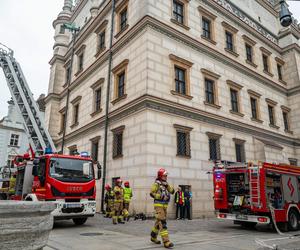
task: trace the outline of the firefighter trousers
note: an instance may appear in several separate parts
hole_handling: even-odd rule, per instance
[[[115,224],[119,222],[122,222],[123,220],[122,211],[123,213],[123,201],[118,201],[116,202],[115,200],[114,205],[113,212],[112,214],[113,224]]]
[[[124,202],[124,204],[123,215],[125,219],[129,217],[129,208],[130,202]]]
[[[151,240],[155,242],[156,241],[159,233],[165,246],[167,246],[170,244],[168,231],[167,228],[167,224],[166,220],[167,214],[167,207],[165,206],[156,206],[154,207],[155,211],[155,218],[156,218],[154,226],[152,229],[151,236]]]
[[[106,217],[107,217],[111,218],[112,216],[114,205],[114,204],[113,200],[108,200],[107,204],[106,205]]]

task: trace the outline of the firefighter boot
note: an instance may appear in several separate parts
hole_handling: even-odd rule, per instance
[[[125,224],[124,219],[123,221],[123,216],[119,216],[118,219],[118,223],[121,224]]]
[[[168,233],[167,229],[162,229],[164,230],[161,230],[160,234],[165,248],[171,248],[175,245],[171,242],[170,242]]]
[[[157,229],[154,227],[151,232],[151,242],[152,242],[156,244],[161,244],[161,241],[157,239],[158,233],[158,229]]]
[[[118,217],[116,216],[112,216],[112,218],[113,224],[117,224],[118,220]]]

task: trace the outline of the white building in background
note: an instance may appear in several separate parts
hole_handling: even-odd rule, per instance
[[[107,165],[107,183],[119,177],[130,181],[135,193],[131,206],[138,212],[153,213],[152,200],[149,196],[149,189],[155,177],[158,168],[165,167],[170,172],[169,179],[173,185],[191,186],[193,194],[193,215],[199,217],[213,214],[212,189],[211,177],[207,173],[212,167],[212,160],[218,159],[241,162],[255,160],[296,164],[300,159],[300,29],[296,22],[286,29],[281,26],[279,20],[279,0],[118,0],[116,3],[112,53],[112,82],[110,87]],[[49,131],[57,146],[61,148],[64,131],[64,152],[91,151],[94,158],[102,163],[105,133],[104,134],[108,79],[109,51],[111,24],[112,0],[80,0],[74,8],[71,0],[65,0],[63,10],[53,23],[55,34],[54,54],[50,61],[51,67],[45,118]],[[72,23],[81,28],[74,46],[75,54],[71,63],[72,45],[70,32],[64,29],[63,23]],[[68,92],[70,98],[66,106]]]
[[[26,134],[24,129],[23,122],[22,118],[12,100],[8,101],[8,114],[0,120],[0,168],[7,166],[11,166],[13,160],[16,155],[23,154],[28,151],[29,147],[29,142]],[[43,119],[44,117],[44,113],[45,109],[44,100],[45,95],[41,94],[37,101],[37,103]]]
[[[29,146],[29,143],[24,128],[21,115],[18,112],[12,100],[8,101],[8,105],[9,104],[8,108],[8,112],[7,116],[3,117],[0,122],[0,167],[9,166],[16,155],[20,154],[24,154],[27,150]]]

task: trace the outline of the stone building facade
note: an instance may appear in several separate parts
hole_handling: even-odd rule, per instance
[[[296,164],[300,159],[300,30],[295,21],[289,28],[280,27],[278,1],[254,0],[120,0],[115,3],[112,51],[112,66],[108,109],[109,119],[107,165],[107,182],[111,183],[113,178],[120,177],[131,182],[134,192],[132,207],[137,212],[152,213],[152,200],[149,195],[149,189],[159,167],[165,167],[169,172],[170,182],[174,185],[190,185],[193,193],[193,213],[195,217],[212,215],[213,209],[211,176],[207,173],[212,167],[212,159],[219,159],[233,161],[263,161]],[[104,133],[108,77],[112,5],[112,0],[80,0],[74,7],[71,0],[66,0],[63,10],[53,24],[55,31],[54,55],[50,62],[51,70],[45,117],[49,130],[57,145],[61,148],[63,132],[65,128],[65,152],[89,150],[101,164],[103,159]],[[61,26],[65,23],[72,23],[80,29],[73,46],[71,33]],[[68,106],[66,102],[68,94],[68,78],[70,78]],[[71,65],[72,48],[74,48],[74,57]]]

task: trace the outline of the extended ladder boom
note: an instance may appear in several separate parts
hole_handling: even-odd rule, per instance
[[[0,48],[0,66],[3,69],[6,80],[14,102],[18,110],[22,117],[25,126],[25,130],[29,139],[30,143],[32,147],[35,152],[39,151],[43,151],[47,148],[51,148],[54,153],[56,150],[53,142],[51,137],[46,128],[40,114],[39,110],[27,83],[23,73],[19,64],[13,56],[13,51],[6,47],[7,48]]]

